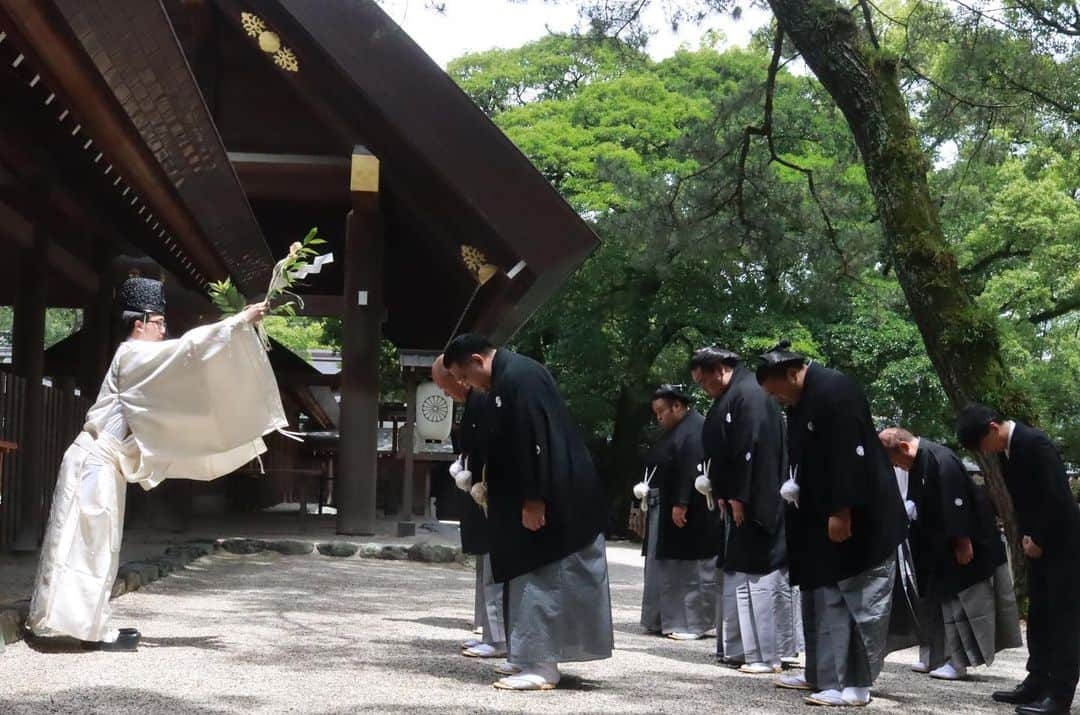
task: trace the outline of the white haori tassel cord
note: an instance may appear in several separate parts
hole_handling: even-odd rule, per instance
[[[640,508],[643,512],[648,510],[648,496],[650,489],[650,483],[656,472],[658,467],[654,467],[650,470],[646,467],[644,480],[636,484],[633,488],[633,493],[640,503]]]
[[[486,466],[485,464],[482,473],[482,480],[472,486],[469,492],[473,499],[483,510],[486,517],[488,513]]]
[[[911,500],[905,500],[904,504],[905,508],[909,521],[913,521],[917,520],[918,516],[917,505]]]
[[[456,485],[461,491],[470,492],[472,485],[472,472],[468,469],[469,457],[462,455],[450,466],[450,473]]]
[[[711,459],[697,465],[699,473],[695,480],[694,485],[695,489],[700,493],[705,496],[708,510],[713,512],[716,508],[716,504],[711,483],[708,476],[711,465]]]
[[[781,496],[787,503],[794,504],[797,509],[800,490],[799,486],[797,482],[798,465],[790,467],[789,474],[789,479],[781,486],[780,493]]]

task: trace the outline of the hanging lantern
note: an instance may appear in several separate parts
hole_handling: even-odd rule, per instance
[[[444,442],[450,437],[453,420],[453,402],[432,382],[424,382],[418,386],[416,394],[416,432],[419,438],[425,441]]]

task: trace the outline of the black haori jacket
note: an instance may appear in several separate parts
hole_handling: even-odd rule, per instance
[[[569,556],[591,544],[607,524],[607,502],[601,482],[581,434],[573,422],[551,374],[538,362],[501,348],[494,356],[490,397],[493,418],[488,447],[487,476],[492,569],[496,581],[508,580]],[[522,525],[522,505],[527,499],[542,499],[546,506],[546,526],[533,533]]]
[[[721,537],[719,511],[708,511],[705,497],[693,488],[699,466],[703,460],[701,437],[704,419],[696,410],[691,410],[676,427],[663,435],[646,456],[646,469],[650,472],[655,469],[649,485],[660,490],[660,504],[649,509],[659,509],[659,525],[656,554],[658,559],[685,560],[698,560],[714,558],[718,555]],[[678,505],[687,506],[687,525],[681,529],[672,522],[672,507]],[[647,539],[642,554],[647,552]]]
[[[917,519],[911,523],[909,536],[921,594],[939,597],[952,597],[961,591],[992,576],[997,567],[1006,562],[1005,547],[995,522],[991,506],[984,492],[967,473],[960,458],[948,448],[926,439],[920,439],[915,461],[909,472],[908,498],[917,505]],[[955,558],[954,545],[957,538],[972,539],[974,558],[968,565],[960,565]]]
[[[868,403],[859,386],[843,374],[812,363],[808,368],[800,401],[789,413],[789,455],[800,489],[798,508],[788,508],[787,536],[791,582],[811,590],[864,572],[897,554],[897,547],[907,536],[907,518],[893,469],[879,440],[871,418]],[[829,515],[850,507],[852,514],[852,538],[840,544],[832,543],[827,536]]]
[[[753,373],[740,365],[736,370],[726,391],[714,401],[703,426],[703,448],[710,467],[709,476],[715,498],[736,499],[745,505],[746,522],[739,528],[730,523],[722,566],[727,571],[760,574],[769,573],[784,566],[787,562],[784,533],[784,512],[779,490],[786,473],[785,437],[782,414],[776,402],[760,388]]]
[[[487,457],[487,446],[490,417],[490,401],[486,393],[475,389],[470,391],[466,400],[459,427],[459,451],[463,458],[468,458],[468,468],[472,472],[474,484],[481,481]],[[469,494],[465,494],[465,505],[462,513],[460,529],[461,533],[462,551],[467,554],[478,555],[490,552],[490,542],[488,521],[481,508]]]
[[[1044,550],[1044,558],[1066,555],[1071,551],[1080,548],[1080,513],[1069,486],[1065,468],[1056,447],[1045,433],[1021,423],[1015,423],[1007,458],[1002,454],[1005,482],[1013,501],[1021,534],[1029,536]]]

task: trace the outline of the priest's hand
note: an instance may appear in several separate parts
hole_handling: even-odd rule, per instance
[[[736,526],[741,527],[745,520],[745,508],[743,502],[732,499],[727,501],[731,508],[733,519]]]
[[[525,528],[534,532],[546,525],[546,520],[545,516],[546,508],[544,501],[537,499],[532,499],[524,501],[522,512],[522,522]]]
[[[970,538],[958,538],[955,543],[954,550],[956,560],[959,565],[968,565],[973,559],[973,545]]]
[[[834,543],[842,543],[848,540],[852,537],[852,531],[851,514],[850,509],[845,509],[830,516],[828,522],[828,535],[830,540]]]
[[[262,302],[253,304],[246,306],[240,314],[245,321],[249,323],[256,323],[261,321],[267,314],[269,310],[268,302],[264,301]]]
[[[686,514],[688,509],[686,505],[674,505],[672,508],[672,520],[676,527],[681,528],[685,527],[687,523],[687,518]]]
[[[1022,540],[1023,550],[1026,556],[1030,559],[1040,559],[1043,555],[1043,549],[1029,536],[1025,535]]]

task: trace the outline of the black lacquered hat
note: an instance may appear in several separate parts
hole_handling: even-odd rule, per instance
[[[122,284],[118,294],[118,302],[121,310],[137,313],[144,313],[165,314],[165,300],[163,282],[152,279],[140,277],[134,277],[128,279]]]

